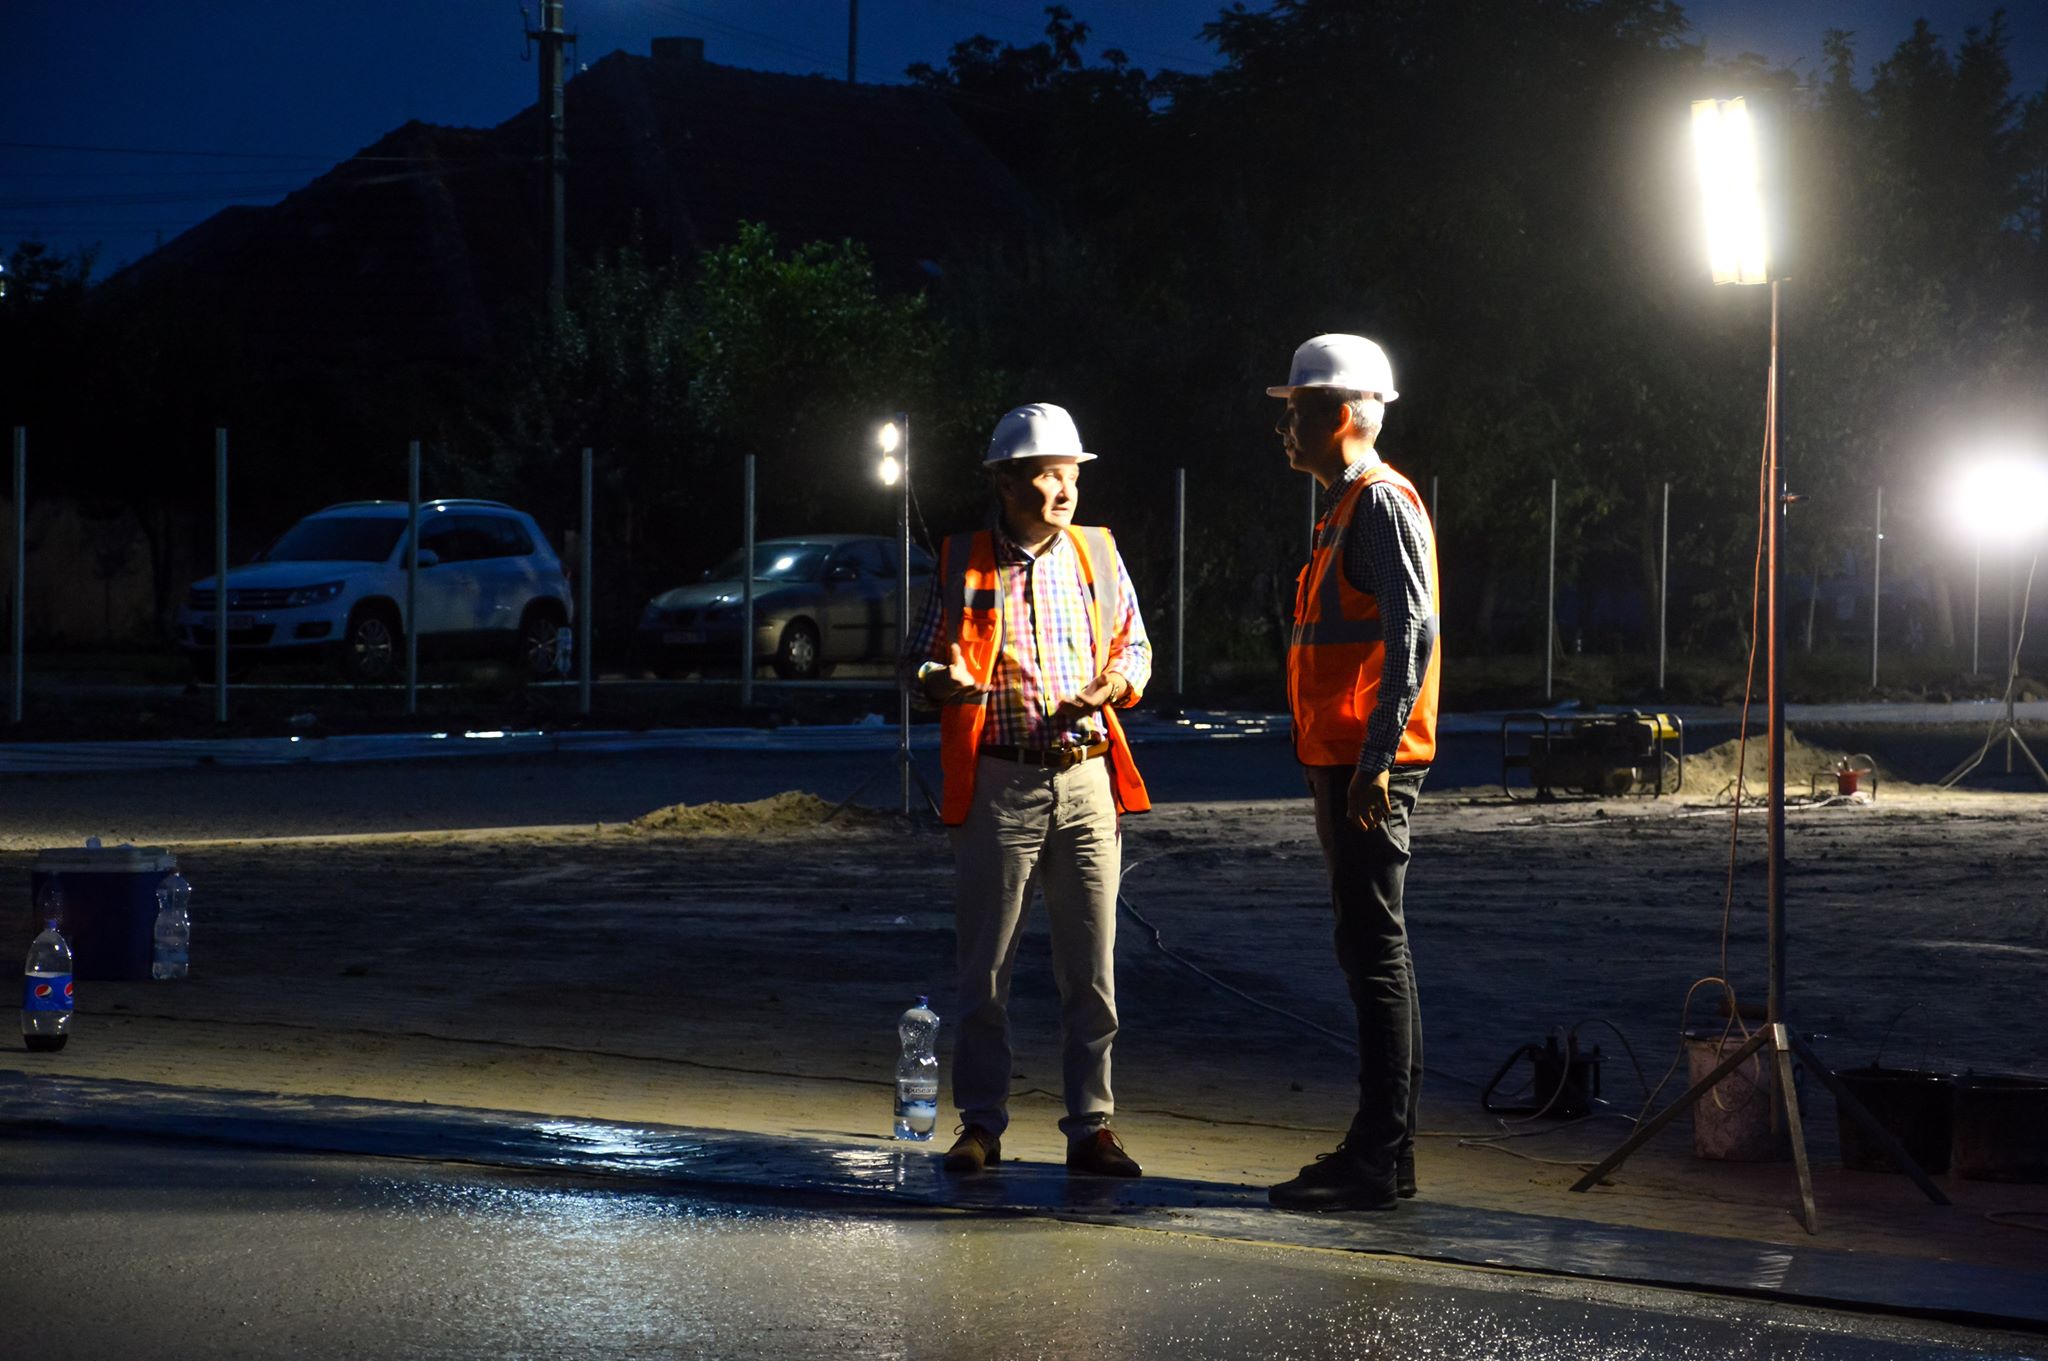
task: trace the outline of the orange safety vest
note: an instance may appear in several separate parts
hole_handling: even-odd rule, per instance
[[[1386,659],[1378,597],[1351,585],[1342,566],[1342,542],[1368,486],[1376,482],[1388,482],[1407,496],[1427,523],[1427,513],[1414,484],[1382,462],[1358,477],[1317,524],[1312,557],[1299,575],[1288,661],[1288,683],[1297,757],[1304,765],[1356,765],[1379,693]],[[1433,647],[1420,690],[1397,748],[1396,765],[1426,765],[1434,757],[1442,647]],[[1440,616],[1437,560],[1432,525],[1429,540],[1428,579],[1433,629]]]
[[[984,688],[992,681],[1003,638],[1002,604],[1005,597],[994,553],[992,529],[953,534],[942,544],[939,582],[944,591],[940,649],[957,641],[969,671]],[[956,826],[965,823],[971,810],[980,740],[987,716],[985,695],[943,705],[941,715],[942,823]],[[1115,545],[1107,529],[1093,526],[1067,528],[1090,596],[1092,630],[1091,645],[1097,673],[1105,666],[1114,629],[1123,615]],[[1119,812],[1143,812],[1151,805],[1114,708],[1101,710],[1109,733],[1112,787]],[[1095,571],[1097,561],[1109,565],[1102,574]]]

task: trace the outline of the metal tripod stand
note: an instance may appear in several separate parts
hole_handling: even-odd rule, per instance
[[[1817,1213],[1793,1073],[1794,1057],[1822,1081],[1875,1145],[1937,1205],[1950,1202],[1899,1142],[1849,1091],[1788,1023],[1785,1016],[1784,843],[1784,709],[1779,667],[1781,632],[1779,543],[1787,498],[1780,484],[1778,448],[1778,360],[1780,280],[1771,279],[1770,363],[1767,395],[1763,513],[1765,518],[1767,623],[1765,636],[1768,716],[1768,853],[1767,908],[1769,971],[1766,1024],[1666,1109],[1643,1122],[1622,1145],[1573,1185],[1575,1193],[1590,1190],[1674,1119],[1687,1111],[1765,1047],[1771,1049],[1800,1191],[1802,1223],[1810,1234],[1818,1231]]]
[[[2020,649],[2024,639],[2026,618],[2031,599],[2031,588],[2039,560],[2038,551],[2030,564],[2010,655],[2007,682],[2003,696],[2003,712],[1991,725],[1980,748],[1939,781],[1939,787],[1946,789],[1952,787],[1982,764],[2002,736],[2005,742],[2005,774],[2013,773],[2013,751],[2017,748],[2042,784],[2048,787],[2048,772],[2027,745],[2016,726],[2015,700],[2019,676]]]

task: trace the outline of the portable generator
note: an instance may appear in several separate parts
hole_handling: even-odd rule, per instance
[[[1527,797],[1531,787],[1537,799],[1554,799],[1562,792],[1594,797],[1654,796],[1679,792],[1684,782],[1684,722],[1675,716],[1630,710],[1617,713],[1552,714],[1530,711],[1511,713],[1502,718],[1502,789],[1510,798]],[[1518,792],[1512,780],[1516,771],[1527,770],[1528,787]]]

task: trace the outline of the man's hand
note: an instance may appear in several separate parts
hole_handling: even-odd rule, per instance
[[[986,688],[978,684],[967,666],[960,646],[957,642],[950,645],[950,664],[945,670],[934,672],[923,679],[926,697],[936,704],[943,704],[986,693]]]
[[[1104,672],[1082,689],[1077,695],[1060,701],[1049,718],[1052,728],[1057,731],[1072,727],[1083,717],[1098,712],[1113,701],[1122,690],[1121,678],[1110,672]]]
[[[1372,775],[1361,772],[1355,772],[1348,788],[1347,815],[1368,830],[1373,830],[1391,817],[1390,772],[1384,770]]]

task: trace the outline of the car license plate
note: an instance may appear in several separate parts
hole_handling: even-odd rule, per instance
[[[689,630],[671,630],[663,634],[663,644],[673,646],[701,644],[704,636],[701,631]]]

